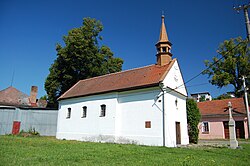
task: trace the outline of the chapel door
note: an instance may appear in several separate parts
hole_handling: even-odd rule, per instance
[[[181,135],[180,122],[176,122],[176,144],[181,144]]]

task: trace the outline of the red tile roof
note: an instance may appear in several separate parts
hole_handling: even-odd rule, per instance
[[[134,69],[115,73],[105,75],[88,79],[82,80],[78,82],[61,96],[60,95],[59,100],[70,98],[78,97],[97,94],[118,91],[116,92],[133,89],[153,86],[157,86],[165,77],[172,66],[176,60],[177,59],[173,59],[169,64],[162,66],[156,65],[152,65]]]
[[[26,94],[11,86],[5,89],[0,91],[0,105],[9,106],[24,107],[41,108],[46,108],[47,104],[47,101],[45,100],[40,99],[35,103],[31,103],[30,100],[30,96],[29,96]]]
[[[12,105],[16,106],[23,105],[29,105],[29,96],[22,92],[11,86],[5,89],[0,91],[0,104],[3,105]]]
[[[197,105],[199,109],[202,116],[211,115],[228,115],[228,111],[224,111],[227,110],[228,104],[228,102],[231,102],[232,104],[233,109],[232,113],[235,114],[246,114],[246,109],[243,98],[232,98],[230,99],[218,100],[206,101],[202,102],[198,102]]]

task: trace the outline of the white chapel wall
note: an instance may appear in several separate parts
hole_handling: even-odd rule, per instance
[[[180,68],[178,64],[178,61],[175,61],[175,62],[170,70],[167,75],[163,82],[166,87],[170,87],[170,88],[175,90],[180,93],[186,96],[187,96],[187,92],[185,86],[184,87],[184,82]]]
[[[115,120],[117,105],[117,98],[116,100],[117,94],[112,92],[111,94],[107,94],[84,97],[71,99],[60,101],[59,116],[57,134],[57,138],[62,139],[73,139],[87,141],[99,141],[104,139],[108,142],[113,142],[115,133]],[[106,114],[104,117],[100,117],[101,107],[102,103],[106,105]],[[87,114],[86,118],[82,118],[83,106],[87,106]],[[67,119],[67,114],[68,108],[71,108],[71,117]]]
[[[180,122],[181,136],[181,144],[188,144],[189,142],[187,127],[186,106],[186,97],[176,92],[172,91],[169,90],[171,89],[167,89],[168,94],[167,92],[165,95],[165,116],[166,124],[165,122],[166,136],[166,145],[173,147],[177,146],[176,145],[176,122]]]
[[[120,124],[121,122],[120,129],[118,135],[121,138],[125,138],[137,144],[154,145],[161,146],[162,144],[162,103],[157,100],[157,96],[160,94],[160,90],[157,86],[156,88],[150,88],[136,91],[128,93],[127,92],[119,94],[118,102],[120,109]],[[145,122],[147,121],[151,123],[151,128],[145,128]]]
[[[166,121],[165,125],[166,133],[166,145],[172,147],[176,146],[176,122],[180,122],[181,138],[181,144],[188,144],[189,142],[187,127],[186,106],[186,99],[187,93],[186,89],[184,85],[184,81],[177,60],[173,65],[172,67],[163,81],[164,87],[166,88],[165,95],[165,117]]]
[[[145,88],[140,90],[136,90],[117,93],[112,93],[64,100],[60,101],[60,106],[58,116],[57,139],[68,139],[85,141],[102,142],[133,143],[147,145],[162,146],[163,142],[162,137],[163,133],[162,120],[162,98],[160,89],[157,87],[152,88]],[[186,121],[186,102],[184,96],[176,92],[165,94],[165,112],[166,146],[176,146],[175,129],[175,122],[179,121],[181,125],[181,136],[182,144],[188,144],[187,128]],[[106,117],[100,117],[101,104],[106,104]],[[87,118],[81,118],[84,105],[87,106]],[[145,128],[145,121],[150,121],[152,127],[148,128]],[[67,114],[68,108],[71,108],[71,117],[67,119]],[[178,107],[176,107],[175,102],[176,98],[178,101]]]

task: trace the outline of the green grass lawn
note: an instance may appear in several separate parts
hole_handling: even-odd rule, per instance
[[[223,147],[217,148],[211,147],[174,148],[155,147],[132,145],[113,144],[95,143],[73,141],[57,140],[51,137],[30,137],[4,136],[0,136],[0,165],[250,165],[250,143],[239,144],[243,148],[234,150]]]

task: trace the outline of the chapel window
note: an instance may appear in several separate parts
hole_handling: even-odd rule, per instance
[[[82,113],[82,117],[80,118],[86,118],[87,114],[87,106],[83,106],[85,107],[81,107],[83,108]]]
[[[67,114],[66,118],[69,119],[71,116],[71,108],[68,108]]]
[[[105,117],[106,113],[106,105],[104,104],[102,104],[101,107],[100,117]]]

